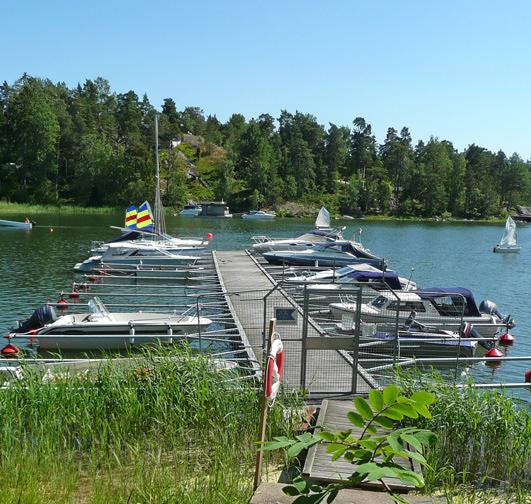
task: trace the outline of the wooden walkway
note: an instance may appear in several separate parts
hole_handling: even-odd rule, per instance
[[[366,373],[359,374],[356,381],[356,391],[352,388],[353,381],[351,359],[346,352],[333,349],[316,349],[315,345],[307,346],[305,380],[301,373],[302,357],[303,313],[301,308],[267,273],[246,251],[214,251],[213,255],[220,280],[231,303],[233,310],[258,361],[262,363],[264,321],[274,317],[274,308],[295,308],[298,315],[295,323],[291,325],[278,325],[277,329],[284,343],[285,351],[285,360],[283,382],[286,387],[297,389],[304,385],[312,397],[327,397],[351,395],[355,393],[365,393],[372,387],[376,385]],[[310,318],[306,342],[324,343],[324,332]]]
[[[308,452],[302,474],[303,478],[324,482],[336,482],[348,479],[355,467],[343,458],[333,462],[330,453],[327,453],[327,443],[312,446]],[[343,431],[347,429],[352,429],[354,435],[361,435],[361,429],[354,427],[347,417],[347,413],[354,409],[351,401],[333,401],[323,400],[316,425],[328,431],[333,432]],[[396,491],[406,492],[413,489],[413,485],[404,484],[397,478],[384,478],[385,483],[392,489]],[[411,459],[396,459],[397,463],[408,469],[420,473],[420,465]],[[361,487],[383,490],[383,485],[378,481],[361,483]]]

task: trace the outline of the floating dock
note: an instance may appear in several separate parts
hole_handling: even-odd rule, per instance
[[[347,351],[333,349],[327,344],[325,332],[310,317],[305,329],[303,310],[277,283],[253,257],[248,251],[214,251],[213,256],[217,271],[226,296],[230,301],[232,314],[245,336],[246,343],[252,348],[258,361],[262,362],[263,358],[265,321],[275,316],[275,308],[286,308],[296,312],[294,323],[287,325],[277,324],[277,329],[284,343],[285,355],[283,382],[286,387],[295,389],[304,388],[314,397],[350,396],[354,394],[367,393],[369,389],[379,385],[359,365],[357,374],[353,372],[353,360]],[[312,343],[303,349],[303,344]]]

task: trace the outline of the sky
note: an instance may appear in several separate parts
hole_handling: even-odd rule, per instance
[[[153,105],[159,108],[164,98],[172,97],[180,110],[186,106],[196,106],[226,122],[232,113],[241,113],[248,119],[267,112],[277,118],[282,109],[314,114],[321,124],[351,125],[354,118],[361,115],[371,124],[378,140],[383,141],[388,127],[408,126],[414,140],[436,137],[449,140],[460,150],[474,143],[496,151],[517,152],[526,159],[531,157],[531,1],[426,0],[282,0],[210,1],[128,0],[57,1],[3,0],[0,4],[1,35],[0,54],[0,80],[12,83],[24,73],[73,86],[99,76],[106,78],[116,93],[133,90],[141,97],[145,92]]]

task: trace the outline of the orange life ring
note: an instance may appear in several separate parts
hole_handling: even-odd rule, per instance
[[[282,341],[278,338],[273,340],[267,360],[265,392],[265,397],[274,399],[279,389],[282,376],[285,356]]]

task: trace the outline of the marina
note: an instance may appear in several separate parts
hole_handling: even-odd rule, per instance
[[[239,250],[222,250],[230,243],[222,241],[226,221],[214,220],[193,230],[186,226],[186,234],[205,235],[215,230],[210,251],[203,245],[195,248],[196,258],[191,264],[144,264],[144,259],[123,263],[103,262],[88,271],[76,273],[69,289],[67,279],[71,274],[66,269],[52,299],[42,299],[57,310],[58,315],[65,315],[60,306],[68,303],[69,312],[87,315],[89,302],[96,296],[110,313],[132,313],[127,322],[134,320],[134,311],[168,313],[169,317],[187,313],[196,318],[205,317],[213,322],[206,327],[201,324],[187,330],[187,334],[168,334],[168,318],[163,330],[146,335],[129,334],[121,340],[127,348],[164,341],[171,342],[186,340],[193,346],[226,352],[226,358],[245,355],[249,374],[259,373],[265,347],[264,328],[278,309],[290,309],[297,314],[295,324],[279,326],[286,341],[285,388],[305,388],[312,398],[346,396],[367,392],[370,388],[383,386],[389,378],[387,370],[397,364],[408,367],[414,362],[433,359],[433,364],[478,375],[485,384],[499,382],[498,373],[505,368],[526,366],[521,360],[511,358],[513,348],[506,347],[497,369],[483,366],[481,343],[496,344],[492,331],[484,332],[480,322],[477,334],[459,334],[460,319],[446,324],[442,333],[423,326],[412,330],[395,330],[389,320],[379,322],[377,331],[361,320],[356,330],[355,309],[349,318],[329,312],[329,305],[358,297],[364,303],[377,297],[381,279],[389,283],[382,288],[387,289],[392,285],[409,290],[415,287],[418,277],[412,273],[400,277],[389,269],[378,279],[378,267],[352,265],[360,270],[349,283],[342,280],[342,268],[271,265],[253,248],[250,229]],[[40,337],[45,342],[44,335],[33,334],[28,348],[38,349]],[[478,358],[477,363],[465,366],[467,356]],[[392,319],[397,312],[388,309],[386,316]],[[420,313],[416,323],[427,324]],[[94,351],[104,345],[98,342],[91,346]],[[521,317],[512,311],[519,328]],[[77,334],[72,340],[82,340],[84,336]],[[511,377],[507,382],[515,383],[520,380]],[[18,319],[30,316],[26,311]],[[490,380],[482,371],[490,371]],[[135,250],[132,240],[128,250]],[[503,326],[493,326],[494,333]],[[520,340],[514,348],[520,350]]]

